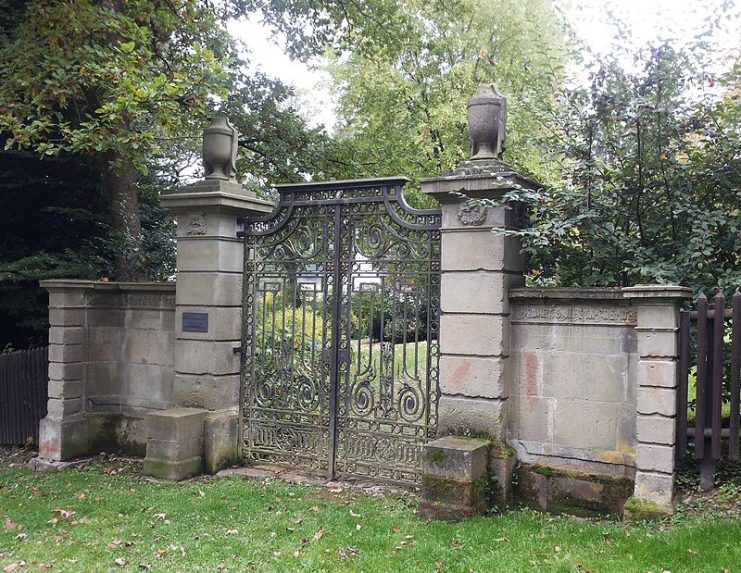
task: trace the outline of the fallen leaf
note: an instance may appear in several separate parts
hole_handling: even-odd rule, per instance
[[[150,570],[152,566],[146,563],[140,563],[138,566],[139,571]]]
[[[85,500],[86,498],[86,494],[82,493],[81,493],[77,495],[77,499],[80,500]]]
[[[356,514],[353,510],[350,510],[349,514],[353,517],[360,517],[360,514]]]
[[[6,518],[5,523],[5,531],[19,530],[23,528],[24,527],[20,524],[13,522],[10,518]]]
[[[225,536],[234,536],[239,534],[239,531],[236,529],[230,529],[225,532]]]
[[[154,514],[154,517],[158,519],[165,520],[166,518],[166,514],[164,513],[158,513]]]
[[[25,561],[21,560],[22,561],[12,563],[3,568],[4,573],[13,573],[17,571],[26,564]]]
[[[300,524],[303,522],[304,518],[303,516],[298,516],[294,521],[295,524]]]
[[[314,541],[318,541],[319,540],[323,537],[324,533],[324,528],[322,527],[314,533],[313,537]]]
[[[27,539],[28,535],[25,533],[21,533],[15,536],[16,541],[17,540],[20,541],[24,541]]]
[[[114,562],[117,566],[121,566],[122,567],[127,565],[128,563],[128,561],[124,558],[116,558],[115,560],[114,558]]]
[[[58,514],[60,519],[68,519],[75,515],[77,513],[74,511],[62,509],[55,509],[51,511]]]
[[[442,570],[442,564],[439,560],[435,562],[435,573],[440,573]]]
[[[394,526],[393,528],[392,526],[392,532],[396,533],[400,533],[401,529],[402,528],[398,527]]]
[[[313,506],[308,510],[315,513],[319,511],[319,507],[317,506]]]

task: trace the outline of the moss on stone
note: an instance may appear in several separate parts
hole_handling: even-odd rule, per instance
[[[624,508],[624,516],[626,520],[633,521],[654,520],[666,517],[670,512],[665,508],[648,499],[632,496],[626,502]]]
[[[444,458],[444,451],[441,449],[435,449],[430,451],[428,455],[428,461],[434,465],[438,466],[442,465]]]
[[[426,497],[434,499],[447,499],[453,493],[453,486],[449,481],[429,475],[422,475],[422,483],[425,494]]]

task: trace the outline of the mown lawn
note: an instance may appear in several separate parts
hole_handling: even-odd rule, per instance
[[[661,523],[630,525],[606,521],[583,521],[522,511],[473,519],[460,523],[428,522],[416,516],[414,497],[371,497],[359,492],[236,477],[198,480],[179,484],[153,483],[140,479],[140,464],[102,458],[84,468],[36,475],[20,465],[0,464],[0,570],[11,571],[307,571],[494,572],[548,571],[579,572],[733,572],[741,570],[741,520],[731,515],[685,516]]]

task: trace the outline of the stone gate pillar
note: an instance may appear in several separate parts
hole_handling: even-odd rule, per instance
[[[502,206],[483,206],[468,199],[500,199],[509,191],[517,187],[538,188],[538,184],[512,171],[499,160],[503,147],[506,101],[492,86],[483,86],[469,104],[469,121],[473,158],[439,177],[422,180],[422,191],[440,202],[442,209],[441,300],[440,346],[440,390],[438,435],[453,433],[484,435],[503,440],[508,418],[507,406],[511,388],[510,357],[510,309],[508,294],[510,288],[523,286],[523,261],[518,238],[492,232],[496,229],[513,229],[522,223],[518,210]]]
[[[691,297],[691,289],[672,285],[641,285],[623,289],[623,296],[630,299],[637,309],[637,332],[639,360],[637,366],[636,472],[633,498],[626,505],[626,513],[631,513],[638,518],[657,514],[672,513],[672,501],[675,473],[675,457],[679,344],[678,335],[681,304]]]

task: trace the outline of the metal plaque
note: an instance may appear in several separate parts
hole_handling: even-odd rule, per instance
[[[202,313],[184,312],[182,315],[182,332],[197,332],[204,333],[208,332],[208,313]]]

